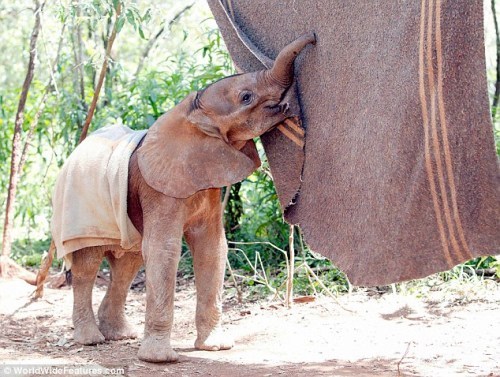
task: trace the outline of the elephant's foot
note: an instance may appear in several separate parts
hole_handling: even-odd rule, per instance
[[[222,329],[218,328],[215,329],[206,336],[199,335],[195,342],[195,348],[197,349],[211,351],[227,350],[233,348],[234,344],[233,338],[224,333]]]
[[[137,330],[124,319],[112,321],[108,321],[100,318],[99,325],[99,330],[104,336],[106,340],[119,340],[124,339],[137,338],[138,334]]]
[[[85,345],[92,345],[102,343],[105,341],[105,337],[103,335],[99,330],[95,322],[91,323],[81,324],[75,326],[73,337],[76,342]]]
[[[179,355],[171,348],[169,339],[165,336],[160,336],[148,335],[142,342],[140,347],[138,351],[138,359],[149,362],[175,362],[179,360]]]

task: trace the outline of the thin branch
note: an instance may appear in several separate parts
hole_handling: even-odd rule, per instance
[[[75,63],[76,81],[75,87],[76,85],[79,89],[81,109],[87,110],[85,99],[84,71],[83,58],[83,42],[82,38],[81,17],[81,0],[76,5],[76,14],[77,20],[76,24],[77,25],[73,24],[73,29],[71,33],[71,39],[73,46],[73,51]],[[82,125],[80,121],[77,122],[80,128]],[[76,35],[76,44],[75,41],[75,33]]]
[[[44,6],[45,2],[40,5],[39,1],[35,0],[36,7],[35,12],[35,21],[30,40],[30,47],[28,67],[26,76],[24,81],[16,115],[15,126],[15,133],[20,134],[24,118],[24,111],[29,91],[34,74],[35,63],[38,52],[36,48],[41,26],[41,13]]]
[[[227,240],[229,244],[238,245],[265,245],[269,246],[282,253],[286,256],[287,255],[286,251],[280,248],[272,243],[268,241],[256,242],[239,242]]]
[[[308,264],[304,262],[301,266],[302,267],[306,269],[314,278],[318,283],[323,290],[325,292],[332,298],[335,300],[337,300],[337,298],[326,286],[311,268]]]
[[[259,252],[256,252],[256,260],[255,264],[257,267],[257,263],[258,261],[261,268],[261,271],[263,271],[263,275],[262,275],[265,281],[268,286],[271,286],[269,282],[269,280],[265,271],[266,271],[263,264],[262,259]]]
[[[49,73],[50,81],[54,87],[55,91],[58,92],[57,83],[54,76],[55,75],[54,64],[51,64],[49,57],[45,63],[47,64],[47,68],[49,69]],[[45,54],[47,57],[51,56],[47,47],[47,43],[45,35],[44,20],[42,19],[40,31],[41,35],[41,43],[45,52]],[[60,54],[59,49],[61,46],[62,48],[61,41],[62,32],[59,38],[58,46],[58,50],[56,54],[56,58],[58,53],[59,54]],[[65,29],[66,23],[67,22],[63,22],[63,30]],[[52,44],[50,47],[53,48]]]
[[[31,123],[27,134],[25,140],[19,164],[18,171],[21,172],[23,167],[26,160],[28,147],[31,139],[38,124],[40,116],[45,108],[47,98],[49,94],[51,88],[55,80],[55,73],[57,69],[57,65],[59,61],[64,39],[64,34],[66,26],[66,23],[64,23],[61,29],[56,56],[52,64],[50,72],[49,80],[45,87],[42,98],[40,101],[38,109]]]
[[[195,2],[191,4],[186,6],[176,14],[169,22],[164,24],[158,31],[148,42],[142,53],[135,73],[133,78],[137,78],[139,74],[143,67],[145,61],[150,51],[159,38],[166,30],[170,31],[173,25],[178,22],[183,15],[185,13],[194,6]]]
[[[104,107],[109,106],[111,101],[112,77],[111,73],[112,71],[110,63],[108,59],[108,65],[107,63],[104,84],[104,97],[101,106]],[[111,32],[112,28],[112,23],[110,18],[108,18],[106,29],[106,35],[109,36]],[[108,45],[109,41],[103,33],[102,40],[105,51]]]
[[[255,265],[251,262],[246,254],[242,249],[236,248],[229,248],[229,250],[236,251],[241,253],[248,264],[251,268],[253,272],[252,279],[238,274],[234,274],[234,276],[239,277],[243,279],[250,279],[257,283],[261,284],[265,286],[273,293],[277,294],[277,290],[269,284],[268,278],[267,278],[265,270],[262,265],[261,261],[262,275],[258,272],[257,268],[258,264],[257,256],[256,259]]]
[[[402,375],[400,370],[400,366],[402,362],[407,355],[409,351],[410,347],[412,343],[411,341],[410,341],[407,346],[406,350],[402,357],[397,364],[397,367],[398,377],[401,377]]]
[[[234,284],[235,288],[237,292],[237,297],[238,303],[242,304],[242,292],[238,284],[233,270],[230,263],[229,258],[227,258],[226,261],[227,266],[230,273],[231,278]]]
[[[117,33],[117,24],[119,17],[121,13],[121,4],[119,4],[116,10],[115,15],[115,21],[112,30],[111,34],[108,39],[108,42],[103,63],[100,74],[98,82],[95,89],[91,104],[89,108],[87,116],[84,124],[82,130],[78,143],[80,143],[86,138],[90,124],[94,114],[99,96],[106,74],[112,46],[116,37]]]

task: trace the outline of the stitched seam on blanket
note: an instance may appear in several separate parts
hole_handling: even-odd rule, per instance
[[[438,86],[437,88],[440,119],[446,168],[449,184],[453,214],[459,238],[462,245],[462,255],[463,259],[472,259],[472,254],[468,246],[464,233],[458,209],[454,176],[452,165],[452,160],[448,136],[446,116],[443,93],[443,70],[442,47],[441,24],[441,0],[436,0],[436,45]]]
[[[285,124],[301,138],[303,138],[305,135],[305,131],[295,122],[300,122],[298,121],[299,120],[295,121],[289,118],[288,118],[284,120],[284,122]]]
[[[456,239],[454,226],[449,206],[447,189],[443,169],[443,163],[441,155],[441,149],[438,131],[436,112],[436,99],[437,91],[434,74],[433,59],[433,11],[437,4],[433,0],[431,0],[431,4],[434,2],[434,6],[429,7],[428,28],[427,32],[428,36],[427,41],[428,45],[427,54],[427,65],[429,85],[431,100],[431,120],[432,136],[433,152],[436,165],[437,176],[444,215],[448,229],[449,237],[455,256],[460,255],[460,248]]]
[[[434,209],[437,225],[442,246],[448,265],[452,265],[452,261],[447,242],[445,232],[438,201],[430,152],[429,118],[425,84],[424,69],[425,31],[427,0],[421,0],[421,7],[420,39],[419,44],[419,92],[421,104],[424,132],[425,160],[426,171]]]
[[[87,227],[82,230],[83,231],[78,232],[74,232],[66,235],[66,237],[60,241],[63,243],[77,239],[83,239],[87,237],[94,238],[98,238],[100,237],[108,239],[115,239],[119,241],[120,241],[120,234],[115,232],[107,232],[100,228],[100,232],[99,236],[89,236],[89,234],[95,233],[95,232],[92,227]]]
[[[285,127],[283,123],[280,123],[277,128],[282,132],[284,136],[285,136],[291,141],[298,146],[302,148],[304,145],[304,141],[298,138],[290,131]]]

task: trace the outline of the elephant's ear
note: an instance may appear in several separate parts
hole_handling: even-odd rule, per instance
[[[186,198],[201,190],[211,188],[226,186],[240,181],[250,175],[254,170],[260,166],[260,160],[253,140],[249,140],[241,150],[236,149],[218,137],[209,136],[192,123],[174,124],[168,121],[168,116],[163,119],[159,119],[148,132],[142,144],[137,151],[139,168],[147,184],[156,190],[166,195],[179,198]]]

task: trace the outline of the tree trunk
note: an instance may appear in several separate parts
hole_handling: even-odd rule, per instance
[[[11,250],[12,236],[11,234],[13,226],[15,202],[20,171],[21,152],[21,136],[24,119],[24,111],[29,91],[34,74],[35,64],[37,53],[36,46],[41,24],[41,12],[45,3],[40,4],[39,0],[35,0],[35,22],[31,36],[30,43],[30,51],[27,72],[22,88],[15,120],[14,133],[12,142],[11,165],[6,205],[2,244],[2,257],[10,258]],[[1,274],[5,276],[6,272],[2,269]]]

